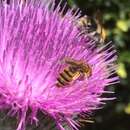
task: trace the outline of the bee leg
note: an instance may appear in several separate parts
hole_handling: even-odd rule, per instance
[[[80,74],[80,76],[78,80],[81,81],[85,80],[85,74]]]

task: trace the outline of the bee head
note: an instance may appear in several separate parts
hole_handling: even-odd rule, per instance
[[[90,77],[92,75],[92,71],[91,67],[87,64],[83,64],[80,68],[79,70],[80,72],[81,73],[85,75],[85,77]]]

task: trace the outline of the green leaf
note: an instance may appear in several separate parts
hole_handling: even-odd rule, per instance
[[[72,0],[67,0],[67,2],[72,8],[75,4],[76,3]]]
[[[126,20],[118,20],[116,24],[117,28],[119,28],[121,31],[126,32],[127,32],[129,28],[128,21]]]
[[[119,63],[118,66],[117,72],[120,77],[123,78],[127,78],[127,73],[125,67],[126,66],[122,63]]]
[[[130,102],[125,108],[124,110],[126,114],[130,114]]]
[[[129,51],[125,51],[125,52],[120,53],[119,61],[122,62],[128,62],[130,65],[130,52]]]

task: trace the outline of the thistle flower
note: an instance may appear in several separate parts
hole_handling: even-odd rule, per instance
[[[104,93],[108,93],[110,92],[105,90],[106,86],[118,82],[118,77],[112,76],[116,68],[115,61],[117,57],[113,46],[109,46],[110,43],[101,48],[96,48],[94,43],[89,36],[78,36],[79,32],[73,21],[77,19],[77,16],[72,15],[72,10],[70,10],[63,16],[62,14],[63,10],[59,13],[59,6],[54,10],[54,1],[50,9],[49,4],[39,1],[30,1],[28,0],[26,4],[20,4],[15,0],[9,4],[11,5],[0,5],[0,12],[1,16],[0,21],[0,110],[9,110],[9,114],[13,116],[17,116],[18,122],[17,130],[24,130],[28,121],[37,123],[38,119],[37,115],[40,110],[44,115],[49,116],[55,120],[59,130],[64,130],[64,124],[73,129],[77,129],[78,124],[75,119],[79,115],[90,114],[94,110],[98,109],[105,103],[103,102],[114,98],[106,98],[100,97]],[[60,88],[56,86],[57,78],[60,72],[64,69],[65,65],[60,63],[62,59],[66,58],[67,56],[76,60],[82,60],[91,66],[92,74],[90,77],[83,80],[76,80],[68,86],[64,86]]]

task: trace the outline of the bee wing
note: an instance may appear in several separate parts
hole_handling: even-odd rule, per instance
[[[102,32],[102,14],[100,10],[97,10],[95,14],[94,15],[95,20],[97,24],[97,32],[100,33]]]
[[[80,65],[84,62],[81,60],[76,60],[72,58],[65,58],[65,63],[66,63],[70,65],[75,66],[75,67]]]
[[[105,41],[107,33],[106,35],[106,31],[104,27],[103,26],[103,22],[102,18],[103,16],[100,10],[97,10],[97,11],[94,16],[97,24],[98,26],[97,27],[97,31],[100,35],[101,33],[102,41],[103,39],[102,43]]]
[[[102,18],[103,16],[100,10],[97,10],[95,14],[94,13],[94,17],[97,23],[100,23],[102,26]]]

